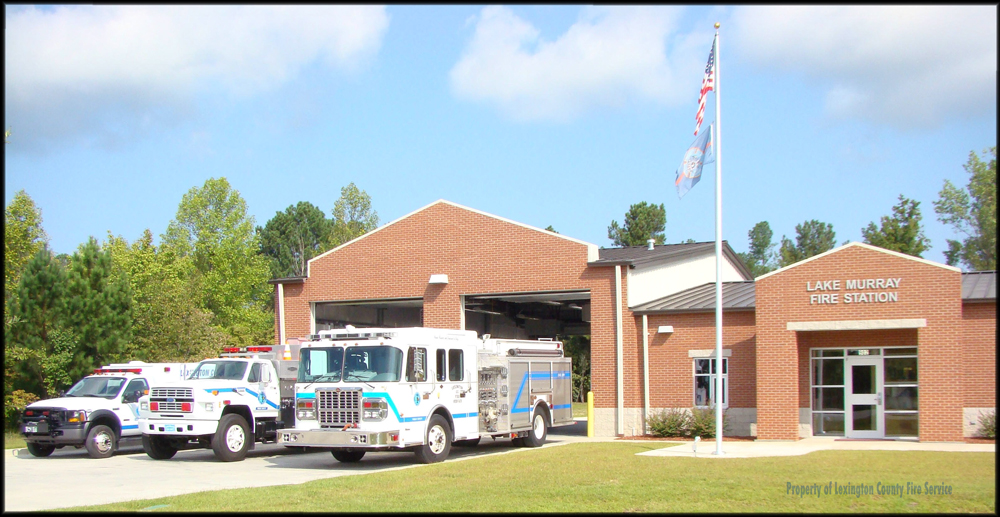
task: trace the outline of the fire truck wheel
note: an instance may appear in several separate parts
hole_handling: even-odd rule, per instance
[[[463,447],[474,447],[478,445],[481,441],[481,437],[477,437],[479,438],[461,440],[455,441],[452,445]]]
[[[50,445],[42,445],[30,442],[27,442],[26,445],[28,450],[30,454],[36,457],[46,457],[51,455],[55,449],[55,447]]]
[[[161,437],[156,436],[142,435],[142,446],[147,455],[153,459],[158,460],[163,460],[172,458],[177,453],[177,448],[170,444],[170,442]]]
[[[85,444],[90,457],[99,459],[111,457],[116,447],[116,439],[115,434],[108,426],[102,425],[97,425],[92,427],[87,436]]]
[[[532,427],[527,436],[523,438],[523,445],[527,447],[538,447],[544,444],[547,436],[547,413],[543,408],[534,413],[532,421]]]
[[[450,428],[447,422],[442,416],[435,414],[430,418],[426,436],[425,444],[420,446],[416,451],[416,455],[421,462],[426,464],[440,462],[447,458],[450,451],[452,440]]]
[[[360,461],[365,455],[366,451],[334,450],[336,451],[331,451],[333,456],[337,461],[345,463],[354,463]]]
[[[253,439],[248,432],[249,426],[243,417],[233,412],[222,417],[215,435],[212,440],[212,448],[217,458],[223,462],[242,461],[248,452],[249,440]]]

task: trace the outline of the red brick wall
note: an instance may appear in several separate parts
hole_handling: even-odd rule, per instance
[[[964,407],[975,408],[995,407],[996,395],[996,301],[985,303],[964,303],[962,307],[962,380],[964,395]]]
[[[715,312],[699,313],[667,314],[649,315],[648,320],[650,395],[650,406],[654,408],[673,407],[692,407],[694,387],[693,359],[688,356],[688,350],[715,349]],[[733,350],[728,364],[730,408],[756,408],[756,374],[755,319],[753,311],[723,311],[723,348]],[[642,373],[640,360],[639,370],[628,374],[625,378],[636,378],[640,384],[638,404],[631,407],[642,407],[641,379]],[[675,328],[673,334],[657,334],[657,327],[661,325],[671,325]],[[641,315],[636,318],[640,332],[639,351],[641,360]]]
[[[957,441],[962,439],[962,409],[961,390],[956,390],[956,381],[961,375],[962,345],[961,272],[860,246],[850,246],[839,251],[758,280],[756,284],[758,437],[762,439],[798,439],[798,407],[808,407],[808,401],[800,402],[801,377],[799,336],[785,327],[788,322],[901,319],[927,319],[927,326],[917,330],[918,341],[920,396],[920,439],[927,441]],[[810,305],[810,292],[806,291],[807,282],[840,280],[842,297],[846,279],[903,278],[898,289],[880,289],[876,291],[897,292],[899,300],[893,303],[859,303],[827,305]]]
[[[308,336],[310,329],[310,302],[416,297],[423,297],[423,323],[425,327],[459,329],[461,322],[461,295],[552,290],[589,289],[591,293],[591,343],[595,402],[598,407],[615,407],[615,365],[613,267],[587,267],[588,255],[586,245],[521,226],[447,203],[437,203],[310,262],[309,276],[303,284],[284,285],[285,300],[286,334],[289,338]],[[447,274],[450,282],[445,285],[427,284],[431,274]]]

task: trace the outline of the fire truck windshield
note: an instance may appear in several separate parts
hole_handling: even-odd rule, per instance
[[[234,380],[241,380],[247,368],[247,361],[202,361],[190,375],[187,379],[211,379]]]
[[[402,363],[402,351],[390,346],[352,346],[350,347],[323,347],[303,348],[300,352],[300,364],[298,376],[298,382],[368,382],[399,382]]]

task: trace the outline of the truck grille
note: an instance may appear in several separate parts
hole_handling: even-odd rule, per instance
[[[182,402],[159,402],[157,412],[184,412],[182,409]],[[190,412],[189,408],[186,412]]]
[[[318,418],[321,427],[343,427],[347,424],[357,424],[360,420],[360,410],[361,390],[316,390],[318,406]]]
[[[170,398],[183,399],[193,399],[193,389],[189,388],[152,388],[150,391],[152,399]]]

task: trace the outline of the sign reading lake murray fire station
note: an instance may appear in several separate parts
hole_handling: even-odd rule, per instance
[[[898,289],[902,278],[881,278],[879,279],[865,279],[837,280],[824,280],[806,283],[806,292],[820,292],[810,295],[810,305],[819,304],[885,303],[898,302]]]

